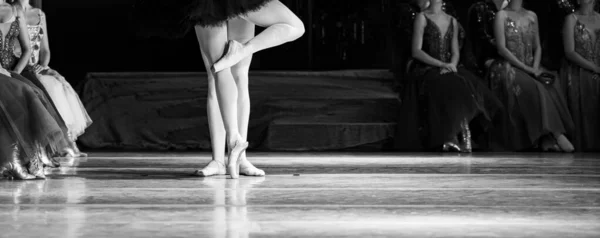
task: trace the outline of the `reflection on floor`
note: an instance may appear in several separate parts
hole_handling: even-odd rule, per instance
[[[77,160],[62,159],[63,168],[48,170],[49,179],[45,181],[0,181],[0,237],[291,237],[600,237],[600,158],[596,155],[528,154],[477,154],[469,156],[429,154],[406,154],[256,153],[249,158],[270,174],[265,178],[243,177],[236,181],[225,177],[201,178],[189,177],[190,172],[209,161],[209,154],[179,153],[144,154],[122,153],[93,153],[90,158]]]

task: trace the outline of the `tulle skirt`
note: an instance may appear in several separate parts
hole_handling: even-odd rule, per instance
[[[10,152],[10,145],[17,142],[21,148],[23,163],[27,163],[30,158],[34,155],[37,148],[49,148],[51,153],[57,153],[70,146],[68,139],[65,134],[65,132],[57,120],[52,106],[41,91],[25,79],[14,73],[11,78],[4,75],[0,75],[0,125],[2,133],[0,136],[0,152],[2,157],[0,162],[5,162]]]
[[[500,116],[492,136],[494,148],[498,150],[517,151],[530,149],[538,145],[539,140],[544,136],[554,133],[560,133],[570,137],[574,130],[574,124],[558,79],[551,85],[544,85],[525,72],[513,66],[505,60],[496,60],[490,68],[488,76],[494,92],[506,107],[506,111]]]
[[[57,77],[49,75],[36,74],[36,76],[43,85],[54,103],[60,115],[64,121],[68,129],[70,140],[74,141],[85,132],[85,129],[91,125],[92,121],[81,101],[78,95],[72,87],[63,77],[57,76]]]
[[[561,75],[561,85],[567,100],[569,109],[574,121],[575,127],[574,135],[572,137],[572,141],[576,150],[582,152],[595,152],[600,151],[600,75],[582,68],[567,61],[564,61],[562,66]]]
[[[395,149],[403,151],[410,151],[433,150],[452,140],[461,130],[461,124],[465,119],[483,130],[491,127],[491,122],[497,111],[502,108],[502,104],[493,95],[480,78],[461,67],[457,73],[440,74],[440,68],[427,67],[413,73],[402,95],[402,101],[395,139]]]
[[[133,26],[141,36],[155,36],[167,38],[177,38],[182,37],[190,31],[194,26],[198,25],[206,27],[215,26],[221,26],[229,20],[241,15],[258,10],[272,0],[178,0],[174,1],[156,0],[137,0],[132,11],[131,20]]]

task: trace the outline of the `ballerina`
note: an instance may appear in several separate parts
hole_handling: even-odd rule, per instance
[[[205,67],[208,73],[209,87],[207,104],[212,147],[213,159],[206,167],[193,173],[198,176],[208,176],[229,174],[231,178],[238,178],[241,166],[243,175],[264,176],[264,171],[256,169],[246,158],[245,151],[248,146],[247,137],[250,104],[248,94],[248,73],[252,54],[273,47],[298,39],[304,34],[304,26],[301,20],[283,4],[277,0],[183,0],[176,3],[156,0],[151,1],[141,1],[136,4],[136,20],[141,24],[140,31],[145,35],[176,37],[184,35],[193,27],[196,33]],[[254,25],[267,28],[254,37]],[[226,144],[228,148],[228,157],[226,162],[223,154]]]

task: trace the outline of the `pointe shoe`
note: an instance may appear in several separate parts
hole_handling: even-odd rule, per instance
[[[20,153],[18,144],[15,144],[11,146],[12,148],[12,152],[11,157],[9,162],[8,162],[4,165],[3,176],[9,178],[17,180],[32,180],[36,178],[36,177],[26,172],[26,171],[22,166],[19,161]]]
[[[192,175],[192,176],[203,177],[208,177],[216,175],[225,175],[226,173],[224,164],[219,162],[215,160],[213,160],[207,164],[204,168],[200,170],[196,170]]]
[[[244,150],[246,150],[249,144],[248,142],[243,142],[237,141],[234,146],[230,146],[229,158],[228,159],[227,172],[230,176],[231,179],[235,179],[239,178],[239,164],[240,156]]]
[[[211,69],[215,74],[225,69],[233,67],[235,65],[248,56],[243,52],[244,46],[240,43],[234,40],[229,40],[227,46],[227,51],[224,56],[217,61],[211,68]]]
[[[563,152],[570,153],[574,152],[574,147],[568,139],[563,135],[561,135],[557,137],[554,137],[558,145]]]
[[[88,157],[88,154],[86,153],[81,152],[77,145],[75,141],[73,141],[72,144],[72,146],[75,157]]]

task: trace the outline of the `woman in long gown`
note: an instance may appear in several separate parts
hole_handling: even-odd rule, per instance
[[[495,58],[497,58],[497,51],[493,28],[494,24],[493,24],[496,14],[500,9],[504,9],[508,4],[508,0],[481,0],[470,7],[468,15],[468,30],[470,42],[472,45],[471,49],[475,60],[475,65],[480,75],[484,75]]]
[[[412,54],[416,61],[414,67],[410,73],[410,80],[403,96],[397,135],[395,139],[396,148],[402,150],[416,150],[441,148],[445,151],[460,152],[472,152],[470,125],[476,117],[478,122],[489,123],[495,111],[500,107],[500,103],[493,97],[481,80],[458,64],[460,57],[459,41],[458,37],[459,29],[457,20],[442,11],[442,0],[432,0],[424,12],[417,14],[414,24],[412,47]],[[419,113],[419,108],[426,109],[424,113]]]
[[[576,150],[584,152],[600,150],[600,13],[593,11],[598,0],[578,0],[580,6],[576,12],[566,17],[563,32],[564,49],[566,58],[563,64],[561,72],[561,82],[567,98],[570,111],[573,117],[575,124],[575,130],[574,145]]]
[[[572,135],[574,125],[558,80],[549,80],[553,76],[558,77],[543,69],[540,64],[542,53],[538,31],[537,18],[536,14],[523,8],[523,0],[512,0],[507,7],[496,14],[494,29],[496,44],[500,57],[490,66],[489,75],[492,88],[504,103],[506,110],[493,134],[495,145],[504,150],[519,151],[541,146],[544,151],[558,151],[571,152],[575,150],[566,135]]]
[[[68,134],[74,151],[69,151],[68,155],[81,156],[86,156],[86,154],[80,152],[76,144],[77,138],[84,133],[85,129],[91,125],[92,121],[81,101],[78,95],[65,78],[56,71],[48,67],[50,59],[50,51],[45,13],[40,9],[31,7],[28,0],[20,0],[20,7],[24,14],[31,43],[32,55],[26,70],[32,72],[28,76],[35,77],[42,83],[58,110],[68,129]],[[21,57],[21,46],[17,44],[15,50],[15,56]]]
[[[304,26],[301,20],[283,4],[277,0],[180,0],[176,1],[152,0],[137,1],[134,18],[139,24],[139,30],[146,35],[164,36],[173,38],[183,36],[191,29],[195,29],[203,60],[208,73],[209,89],[207,104],[213,156],[213,160],[203,169],[196,171],[195,175],[202,176],[222,175],[227,173],[234,179],[239,177],[239,173],[252,176],[264,176],[264,171],[256,169],[245,157],[245,151],[248,146],[247,133],[250,108],[248,93],[248,72],[252,54],[273,47],[298,39],[304,34]],[[267,28],[254,37],[254,25]],[[226,161],[223,152],[227,144],[229,154]]]

